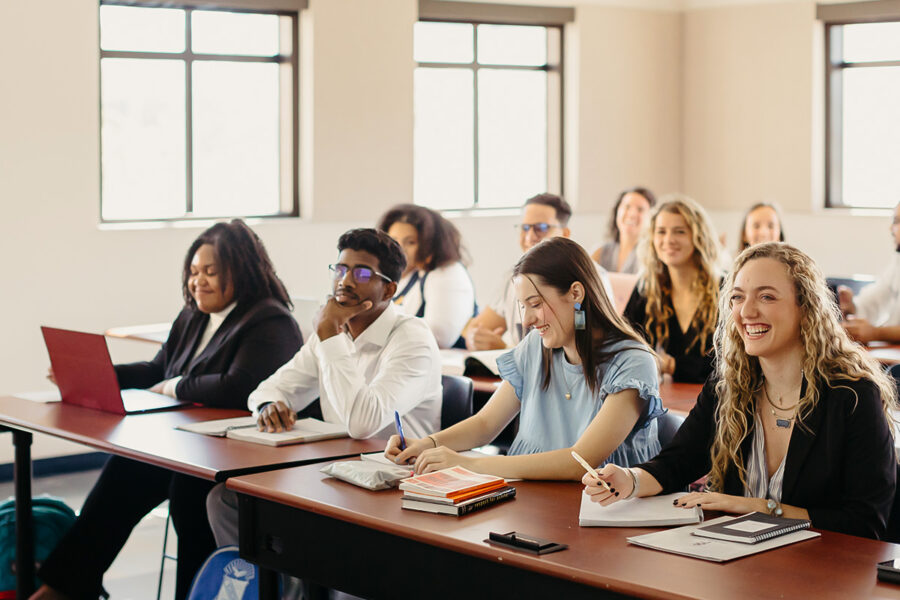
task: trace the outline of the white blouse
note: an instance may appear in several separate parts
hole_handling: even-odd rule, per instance
[[[457,342],[467,322],[474,316],[475,294],[472,281],[464,265],[459,261],[429,272],[419,271],[419,278],[426,277],[423,287],[419,280],[413,284],[403,297],[396,300],[396,305],[402,313],[415,316],[425,301],[425,308],[423,318],[433,333],[439,348],[450,348]],[[398,292],[405,289],[415,272],[411,272],[398,283]],[[424,300],[422,292],[424,287]]]

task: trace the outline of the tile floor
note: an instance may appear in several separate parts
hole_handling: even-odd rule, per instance
[[[164,504],[142,520],[105,576],[104,585],[110,595],[111,600],[156,600],[158,576],[167,510]],[[62,498],[78,512],[100,471],[96,470],[48,477],[35,478],[32,485],[35,496],[45,493]],[[170,600],[174,593],[174,561],[166,561],[161,598]],[[14,494],[13,482],[0,482],[0,500]],[[174,532],[170,529],[169,544],[170,552],[174,552]]]

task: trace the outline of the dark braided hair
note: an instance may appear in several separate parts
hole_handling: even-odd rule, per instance
[[[293,306],[283,283],[277,275],[274,267],[262,242],[255,232],[240,219],[236,219],[228,223],[217,223],[206,230],[192,243],[185,257],[182,279],[182,290],[186,305],[196,309],[196,303],[190,292],[188,284],[193,256],[202,245],[207,244],[211,245],[225,286],[231,283],[234,290],[234,300],[239,304],[250,304],[266,298],[273,298],[289,309]]]

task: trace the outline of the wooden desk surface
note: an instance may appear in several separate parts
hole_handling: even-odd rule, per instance
[[[235,491],[295,509],[296,515],[312,514],[388,534],[393,538],[414,542],[537,573],[615,593],[648,598],[900,598],[900,587],[877,582],[875,563],[900,556],[900,546],[825,531],[819,538],[722,564],[718,564],[629,545],[624,538],[653,530],[630,528],[580,528],[577,523],[582,485],[575,483],[541,482],[516,482],[517,499],[459,518],[400,509],[400,491],[371,492],[322,475],[318,466],[306,466],[228,479],[227,486]],[[483,541],[490,531],[516,531],[568,544],[570,549],[540,557],[492,546]],[[432,582],[440,586],[448,574],[439,572]],[[405,557],[392,554],[392,560],[402,564]],[[341,545],[329,549],[340,552]]]
[[[223,438],[218,438],[174,429],[176,425],[247,415],[246,411],[197,407],[150,413],[122,416],[60,403],[38,403],[14,397],[0,397],[0,424],[20,429],[47,434],[86,445],[96,449],[210,480],[221,481],[232,475],[313,462],[383,450],[384,440],[355,440],[347,438],[286,446],[278,448]]]
[[[871,342],[866,348],[873,357],[884,365],[889,366],[900,364],[900,345],[890,344],[883,342]]]

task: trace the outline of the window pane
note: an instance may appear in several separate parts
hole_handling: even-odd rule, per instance
[[[279,209],[279,70],[276,64],[197,61],[193,68],[194,95],[193,100],[194,214],[205,216],[277,214]]]
[[[505,207],[520,206],[524,199],[547,190],[547,77],[544,71],[516,71],[485,69],[478,72],[479,115],[479,207]]]
[[[545,65],[547,61],[547,35],[546,28],[533,26],[479,25],[477,29],[478,41],[478,62],[482,64],[498,64],[536,66]]]
[[[185,210],[185,75],[183,62],[168,60],[103,59],[101,63],[102,87],[101,91],[102,113],[101,135],[102,147],[102,217],[108,220],[157,218],[168,218],[183,215]]]
[[[416,22],[414,29],[414,59],[419,62],[470,63],[474,61],[473,36],[474,27],[470,24],[459,23]]]
[[[846,62],[854,62],[900,60],[900,23],[879,23],[843,25],[843,57]]]
[[[266,56],[276,56],[279,52],[279,16],[270,15],[196,10],[192,14],[192,49],[194,53]]]
[[[108,5],[101,5],[100,10],[100,20],[101,50],[133,51],[183,52],[185,48],[185,11],[176,9],[148,8]]]
[[[900,122],[896,108],[900,105],[900,67],[848,69],[844,71],[843,125],[843,202],[848,205],[891,208],[896,204],[900,194]]]
[[[436,209],[472,207],[474,201],[474,162],[473,71],[466,69],[442,69],[416,68],[414,79],[414,197],[416,202]]]

